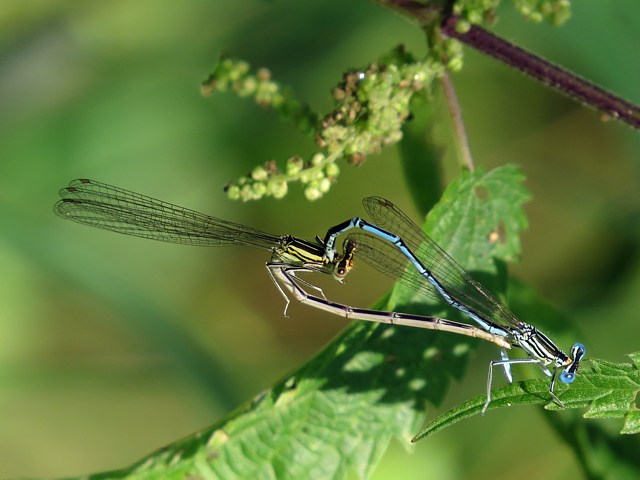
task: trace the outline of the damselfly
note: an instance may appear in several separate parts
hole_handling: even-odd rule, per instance
[[[290,296],[300,302],[342,317],[352,319],[446,331],[483,339],[494,343],[503,348],[511,348],[505,337],[468,324],[438,318],[394,312],[388,312],[357,308],[327,300],[321,289],[297,276],[301,273],[318,272],[331,275],[341,283],[353,267],[354,254],[359,246],[352,240],[344,241],[344,253],[337,253],[332,249],[333,254],[330,260],[325,257],[325,245],[318,236],[313,243],[290,235],[277,236],[239,224],[217,218],[130,191],[87,179],[79,179],[70,182],[69,186],[60,190],[61,199],[54,206],[55,213],[63,218],[87,225],[129,235],[172,243],[200,246],[226,246],[241,245],[262,248],[271,251],[271,260],[265,265],[277,288],[286,300],[285,315],[290,302]],[[310,295],[305,287],[317,291],[321,296]]]
[[[513,381],[510,367],[514,364],[531,363],[537,364],[545,374],[551,377],[549,391],[552,398],[559,405],[564,406],[554,392],[555,383],[558,371],[561,382],[567,384],[573,382],[581,360],[585,353],[585,347],[580,343],[575,343],[568,356],[561,351],[550,338],[532,326],[520,320],[485,288],[473,278],[404,213],[389,201],[379,197],[368,197],[363,200],[364,207],[372,218],[374,223],[356,217],[330,229],[324,240],[326,261],[331,262],[337,259],[335,245],[338,236],[355,229],[361,233],[352,232],[347,236],[358,244],[358,259],[362,259],[380,271],[412,289],[434,298],[439,298],[468,316],[487,332],[504,338],[511,346],[518,347],[527,354],[528,358],[509,359],[505,349],[501,348],[501,359],[490,363],[487,384],[487,398],[481,413],[485,413],[491,401],[491,391],[494,365],[502,366],[509,382]]]

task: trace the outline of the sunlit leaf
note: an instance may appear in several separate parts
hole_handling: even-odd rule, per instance
[[[602,418],[613,419],[622,418],[624,422],[620,433],[631,434],[640,433],[640,410],[635,402],[640,391],[640,353],[636,352],[628,355],[631,359],[632,363],[615,363],[593,359],[584,363],[574,383],[556,392],[566,408],[587,408],[584,418]],[[509,406],[531,404],[546,404],[545,408],[555,410],[562,408],[550,401],[548,390],[549,382],[544,379],[537,379],[505,386],[492,392],[492,402],[489,407],[487,415],[494,409]],[[486,395],[480,395],[449,410],[430,422],[413,438],[414,442],[433,434],[464,419],[480,413],[486,399]]]

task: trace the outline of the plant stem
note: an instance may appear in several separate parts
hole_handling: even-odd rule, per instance
[[[456,32],[455,24],[460,19],[452,15],[442,25],[442,30],[444,34],[478,50],[560,91],[583,104],[592,107],[606,115],[624,122],[636,129],[640,128],[640,107],[624,100],[589,81],[569,71],[551,63],[477,26],[473,26],[465,33]]]
[[[583,78],[569,71],[551,63],[503,39],[476,25],[472,25],[468,31],[463,34],[455,30],[460,17],[451,14],[441,23],[442,33],[492,57],[538,80],[544,84],[554,88],[585,105],[592,107],[603,114],[604,118],[610,117],[619,120],[636,129],[640,129],[640,107],[623,99]],[[430,3],[424,4],[414,0],[375,0],[378,2],[408,17],[424,27],[430,26],[436,17],[444,15],[444,9],[442,4]]]
[[[440,81],[447,104],[451,119],[455,139],[459,157],[463,167],[470,171],[474,171],[474,163],[468,140],[460,106],[456,95],[454,86],[451,80],[450,74],[447,71]]]

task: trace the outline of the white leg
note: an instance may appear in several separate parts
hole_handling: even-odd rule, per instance
[[[501,349],[500,351],[500,355],[501,359],[504,363],[503,364],[502,363],[505,375],[509,383],[513,383],[513,379],[511,369],[511,363],[508,361],[510,360],[507,353],[505,349]]]
[[[484,415],[486,412],[491,401],[491,394],[493,375],[493,370],[494,366],[499,365],[503,366],[506,364],[510,365],[517,364],[522,364],[535,363],[539,364],[542,362],[538,359],[532,358],[526,359],[512,359],[491,361],[488,373],[487,386],[487,399],[480,414]],[[552,394],[554,401],[557,397]]]
[[[290,298],[288,296],[285,292],[282,287],[277,280],[275,273],[274,275],[274,270],[283,270],[283,272],[286,267],[284,265],[272,263],[267,263],[266,266],[270,277],[273,282],[278,290],[285,300],[286,304],[283,313],[285,317],[288,317],[287,312],[289,306],[291,302]]]

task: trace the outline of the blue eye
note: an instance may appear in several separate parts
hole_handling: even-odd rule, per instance
[[[575,374],[563,371],[560,375],[560,379],[562,383],[568,384],[573,382],[575,378]]]
[[[578,352],[580,357],[581,357],[586,354],[586,350],[585,346],[581,343],[580,344],[579,342],[574,344],[572,348],[572,352],[574,352],[574,357],[578,355]]]

